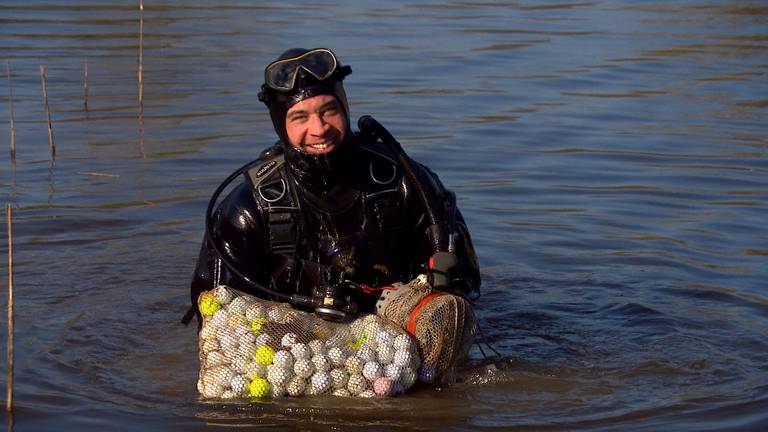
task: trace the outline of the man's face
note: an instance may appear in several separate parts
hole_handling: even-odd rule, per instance
[[[332,152],[339,146],[345,137],[347,126],[344,110],[338,100],[333,95],[319,95],[302,100],[291,107],[286,114],[285,126],[288,138],[292,146],[309,154],[318,155]]]

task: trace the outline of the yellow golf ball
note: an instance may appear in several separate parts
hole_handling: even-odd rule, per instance
[[[251,323],[251,331],[255,334],[259,334],[261,331],[263,325],[267,320],[266,318],[262,317],[256,317]]]
[[[249,383],[248,387],[249,395],[256,398],[263,398],[269,394],[270,385],[268,381],[264,378],[260,377],[256,377]]]
[[[266,345],[262,345],[257,348],[255,355],[255,358],[257,362],[263,365],[268,365],[272,364],[275,353],[274,349]]]
[[[201,295],[199,301],[199,310],[203,316],[211,316],[221,308],[221,305],[218,299],[211,293],[206,292]]]

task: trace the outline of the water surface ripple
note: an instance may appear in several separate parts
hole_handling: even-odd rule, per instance
[[[138,103],[139,10],[132,1],[0,1],[0,59],[10,61],[13,97],[10,101],[4,61],[0,89],[0,145],[7,149],[12,101],[17,155],[13,168],[7,150],[0,151],[0,194],[15,206],[15,257],[16,299],[15,430],[203,430],[232,427],[291,430],[634,430],[765,430],[768,426],[768,229],[765,220],[768,203],[768,7],[758,1],[555,1],[284,2],[263,4],[242,0],[225,2],[147,1],[143,17],[143,110]],[[353,118],[370,113],[391,129],[415,159],[428,163],[458,195],[483,267],[483,297],[476,303],[483,336],[502,356],[486,360],[477,346],[456,385],[440,389],[423,388],[391,400],[300,399],[250,404],[200,402],[195,391],[198,363],[195,331],[177,324],[187,305],[187,286],[198,250],[207,198],[221,180],[275,139],[267,113],[257,99],[263,65],[293,45],[332,47],[355,71],[346,82]],[[51,165],[39,70],[45,66],[57,156]],[[88,110],[84,105],[84,69],[88,68]]]

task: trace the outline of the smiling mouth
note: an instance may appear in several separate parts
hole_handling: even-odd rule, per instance
[[[310,153],[324,153],[332,151],[335,147],[335,143],[331,142],[323,142],[325,143],[305,144],[305,149]]]

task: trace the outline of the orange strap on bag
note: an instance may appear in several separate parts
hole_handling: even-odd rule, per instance
[[[444,293],[438,292],[433,292],[422,299],[416,306],[409,315],[406,326],[406,330],[411,336],[415,337],[416,325],[417,319],[420,314],[422,309],[429,303],[436,298],[444,295]]]

